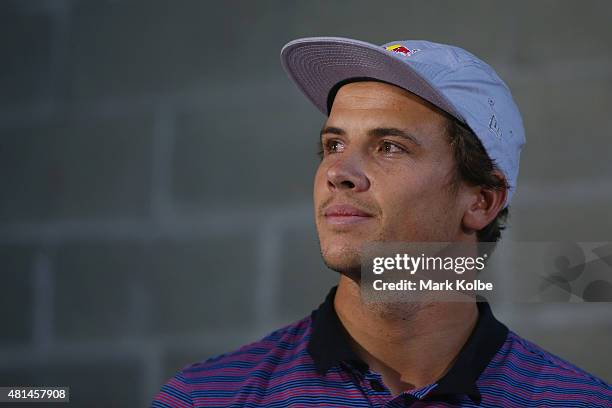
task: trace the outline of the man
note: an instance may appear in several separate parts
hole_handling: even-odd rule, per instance
[[[408,407],[442,406],[481,407],[519,406],[612,407],[612,387],[516,335],[493,317],[487,302],[408,302],[402,303],[366,302],[359,288],[363,246],[370,242],[445,242],[472,243],[498,240],[516,182],[520,152],[525,140],[521,118],[506,85],[487,64],[460,48],[423,41],[397,41],[378,46],[346,38],[302,38],[288,43],[281,52],[282,65],[301,90],[328,118],[321,132],[322,159],[314,180],[315,219],[324,263],[341,274],[338,286],[332,289],[323,304],[309,316],[236,351],[184,368],[163,387],[153,402],[153,407],[232,406],[265,407],[304,406],[349,407]]]

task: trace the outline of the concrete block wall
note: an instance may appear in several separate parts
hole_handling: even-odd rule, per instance
[[[230,350],[311,312],[338,278],[321,262],[312,217],[312,179],[317,163],[317,134],[324,119],[302,96],[281,70],[278,55],[283,43],[300,36],[333,35],[353,37],[377,43],[406,38],[424,39],[461,45],[488,61],[510,85],[525,119],[527,139],[507,240],[612,241],[611,93],[612,85],[612,7],[608,2],[394,1],[377,2],[185,1],[14,0],[0,4],[0,192],[0,314],[3,323],[0,338],[0,385],[71,385],[74,406],[146,406],[161,384],[185,364]],[[611,382],[612,362],[607,349],[612,341],[611,308],[607,305],[505,305],[496,313],[516,331]]]

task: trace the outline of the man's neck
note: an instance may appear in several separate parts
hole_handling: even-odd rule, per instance
[[[371,369],[380,373],[385,383],[395,396],[403,391],[422,387],[436,381],[444,375],[449,369],[473,330],[478,318],[478,310],[475,302],[441,302],[426,304],[421,303],[379,304],[364,303],[361,298],[359,285],[343,275],[340,280],[334,301],[334,305],[337,315],[350,336],[350,342],[355,352]]]

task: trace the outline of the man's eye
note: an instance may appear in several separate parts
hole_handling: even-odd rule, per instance
[[[388,141],[383,141],[381,144],[381,149],[383,153],[387,154],[398,153],[402,153],[406,150],[393,143]]]
[[[326,153],[336,153],[341,152],[344,148],[344,146],[341,141],[333,139],[328,141],[325,144],[325,149]]]

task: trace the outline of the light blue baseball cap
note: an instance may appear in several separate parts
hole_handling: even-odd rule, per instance
[[[474,132],[497,167],[505,176],[509,189],[505,206],[509,204],[516,187],[521,149],[525,142],[525,134],[521,116],[508,87],[490,66],[469,52],[459,47],[426,41],[410,40],[394,41],[381,45],[377,45],[353,39],[337,37],[311,37],[293,40],[281,49],[281,65],[298,87],[321,112],[327,115],[327,101],[329,93],[339,82],[355,78],[369,77],[393,84],[416,94],[454,117]]]

